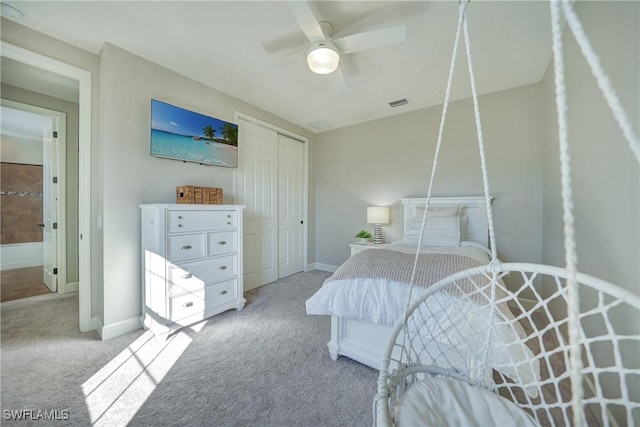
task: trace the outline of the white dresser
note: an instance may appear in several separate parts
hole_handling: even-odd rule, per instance
[[[150,329],[157,335],[166,335],[178,329],[229,309],[243,309],[245,302],[243,295],[242,242],[243,206],[231,205],[140,204],[141,214],[142,283],[142,312],[141,321],[144,327]]]

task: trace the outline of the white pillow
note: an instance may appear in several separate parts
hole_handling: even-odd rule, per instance
[[[424,232],[422,243],[423,246],[459,246],[460,242],[460,206],[455,206],[451,207],[430,207]],[[417,244],[419,239],[422,222],[422,217],[409,219],[405,225],[405,232],[403,238],[403,243],[412,244]]]

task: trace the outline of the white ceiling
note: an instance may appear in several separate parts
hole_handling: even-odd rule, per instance
[[[369,51],[343,55],[340,63],[347,83],[347,92],[336,96],[325,77],[311,72],[306,66],[305,57],[308,42],[285,1],[162,1],[158,2],[72,1],[8,1],[25,12],[19,23],[97,54],[104,42],[108,42],[223,92],[252,104],[314,132],[319,132],[311,123],[322,124],[329,130],[426,107],[442,104],[455,33],[458,1],[443,1],[311,1],[310,5],[318,21],[329,21],[338,33],[379,10],[385,8],[383,19],[378,16],[356,30],[370,30],[400,24],[406,25],[406,42]],[[474,0],[468,5],[468,17],[477,87],[480,93],[488,93],[540,81],[551,57],[548,3],[543,1],[496,1]],[[466,63],[459,59],[452,91],[452,99],[468,98],[470,89]],[[410,104],[392,109],[387,103],[402,98],[408,98]],[[295,54],[287,60],[272,64],[276,59]]]

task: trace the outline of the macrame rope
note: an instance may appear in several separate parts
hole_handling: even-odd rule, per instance
[[[491,265],[495,266],[498,262],[491,203],[486,157],[484,143],[477,92],[475,82],[475,75],[473,69],[473,64],[471,50],[471,44],[468,31],[467,19],[465,15],[463,27],[463,31],[466,49],[469,75],[471,85],[476,127],[478,139],[478,144],[482,170],[483,184],[486,208],[487,212],[491,253]],[[460,9],[466,9],[466,5],[463,3]]]
[[[429,207],[432,194],[432,190],[437,167],[439,154],[442,143],[442,139],[450,100],[450,95],[453,77],[455,73],[455,65],[461,30],[466,6],[465,2],[460,3],[459,16],[449,73],[445,94],[445,96],[437,140],[436,147],[428,188],[424,214],[422,219],[421,230],[418,240],[415,257],[409,283],[410,287],[405,310],[405,315],[404,319],[405,325],[408,318],[408,310],[411,302],[420,249],[422,245],[423,236]]]
[[[473,67],[473,62],[471,50],[471,43],[468,28],[468,22],[465,14],[463,25],[463,32],[465,44],[470,83],[471,87],[477,136],[478,136],[478,146],[481,164],[485,202],[487,214],[491,252],[491,260],[489,266],[489,273],[491,276],[491,283],[490,308],[486,331],[485,344],[482,361],[486,363],[491,346],[493,316],[492,313],[496,312],[496,287],[498,279],[497,275],[500,268],[500,263],[497,257],[497,248],[495,237],[489,185],[487,162],[482,128],[478,98]]]
[[[556,101],[558,120],[558,133],[560,149],[562,197],[563,205],[565,258],[567,274],[567,295],[570,355],[570,372],[572,395],[573,424],[578,426],[584,424],[584,420],[582,408],[583,388],[581,373],[583,367],[580,341],[580,327],[579,310],[580,306],[579,291],[577,281],[577,260],[571,184],[571,168],[568,142],[567,121],[567,106],[563,56],[562,33],[560,23],[560,9],[559,0],[552,0],[550,4],[553,44]]]
[[[568,1],[562,0],[562,6],[564,15],[584,56],[589,64],[608,105],[631,148],[638,162],[640,162],[640,141],[631,124],[627,114],[620,102],[616,92],[609,79],[602,68],[598,57],[594,51],[585,32],[579,20]]]

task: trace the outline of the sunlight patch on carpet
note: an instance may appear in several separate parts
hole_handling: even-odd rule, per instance
[[[167,340],[157,339],[151,331],[147,330],[137,339],[96,373],[81,386],[92,425],[127,425],[193,340],[186,331],[180,331]],[[201,322],[187,329],[198,333],[207,322]]]

